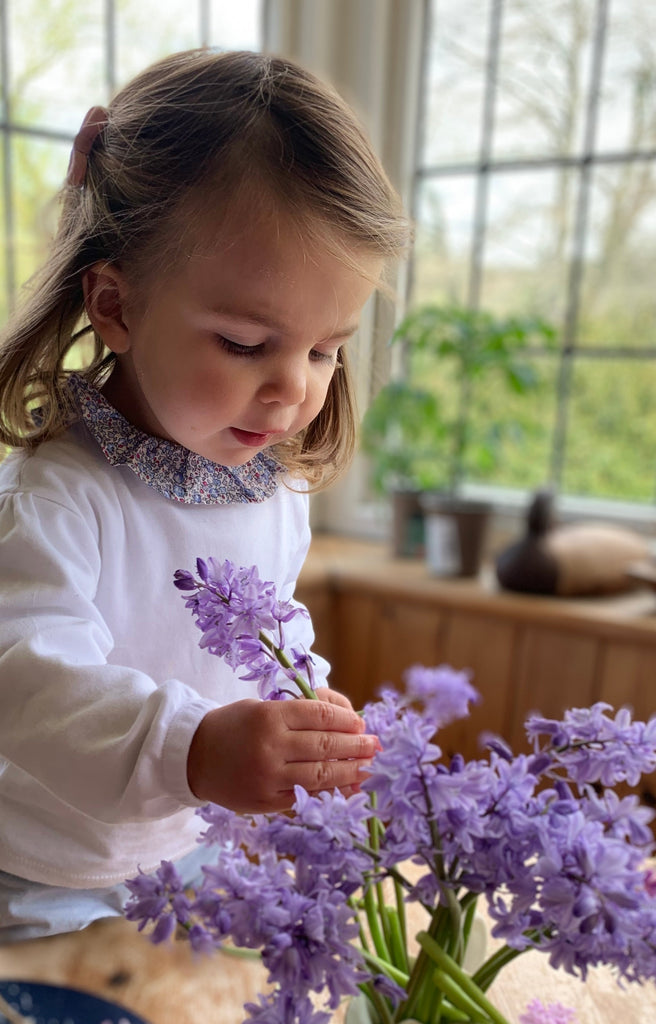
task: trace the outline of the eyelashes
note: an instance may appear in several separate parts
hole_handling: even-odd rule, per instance
[[[262,355],[264,350],[264,344],[252,345],[242,345],[231,340],[221,335],[216,334],[216,338],[221,348],[228,353],[239,358],[256,358]],[[321,363],[334,367],[339,366],[338,352],[332,353],[325,353],[312,349],[309,354],[310,361]]]
[[[221,335],[216,335],[217,341],[222,349],[232,355],[239,357],[251,358],[256,357],[262,350],[262,345],[250,346],[241,345],[228,339]]]

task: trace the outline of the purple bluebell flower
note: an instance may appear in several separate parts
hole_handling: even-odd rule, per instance
[[[154,943],[162,942],[169,938],[179,924],[185,924],[189,921],[190,902],[185,894],[182,880],[171,862],[162,860],[159,868],[151,875],[141,872],[134,878],[126,881],[126,885],[131,895],[125,909],[125,915],[128,920],[137,921],[140,932],[151,922],[155,925],[150,937]]]
[[[570,778],[579,785],[598,782],[607,787],[624,781],[633,786],[637,785],[641,776],[656,770],[656,715],[647,722],[633,722],[629,709],[621,708],[612,718],[607,712],[612,711],[611,706],[600,701],[589,708],[569,709],[561,722],[532,715],[526,721],[527,738],[533,741],[535,750],[549,753],[554,766],[565,767]],[[541,737],[547,737],[548,743],[540,746]]]
[[[185,594],[185,604],[191,611],[202,634],[199,644],[204,649],[222,658],[235,670],[243,669],[239,677],[245,681],[257,681],[260,699],[277,700],[298,696],[296,685],[309,697],[315,686],[311,672],[307,678],[300,677],[290,661],[285,667],[283,625],[297,615],[307,615],[305,608],[278,600],[275,584],[261,580],[255,567],[237,567],[227,559],[222,564],[209,557],[208,561],[198,558],[196,578],[186,570],[177,570],[174,575],[174,585]]]
[[[258,1003],[246,1003],[245,1007],[250,1019],[258,1024],[329,1024],[333,1013],[317,1010],[308,996],[298,1001],[292,993],[282,993],[278,991],[267,995],[258,994]]]
[[[519,1024],[576,1024],[576,1015],[573,1009],[566,1007],[558,1002],[547,1004],[543,1004],[540,999],[535,998],[527,1005],[526,1011],[519,1016]]]
[[[371,983],[375,991],[389,1001],[393,1008],[398,1007],[405,999],[407,995],[406,991],[395,981],[386,975],[382,974],[375,974],[371,980]]]
[[[409,668],[403,694],[387,688],[363,710],[366,729],[379,737],[381,747],[364,775],[360,793],[347,797],[337,791],[311,795],[297,787],[292,814],[240,816],[212,804],[198,811],[208,827],[200,840],[209,847],[202,883],[194,893],[185,893],[172,865],[163,862],[157,873],[132,880],[127,915],[162,940],[181,924],[195,950],[218,948],[227,938],[238,946],[259,950],[273,990],[246,1007],[251,1019],[266,1024],[326,1024],[340,1001],[365,987],[372,999],[384,1000],[392,1018],[405,1013],[408,994],[400,984],[407,966],[385,969],[385,935],[365,957],[360,941],[361,916],[374,914],[387,875],[394,877],[396,899],[418,900],[430,913],[439,935],[445,923],[457,930],[464,905],[479,893],[486,897],[494,935],[519,951],[534,947],[548,955],[551,964],[584,978],[591,965],[610,964],[622,981],[656,980],[656,878],[646,866],[653,853],[652,813],[633,796],[620,796],[610,788],[619,782],[633,783],[656,767],[656,719],[635,723],[625,708],[614,714],[606,703],[566,712],[561,721],[533,714],[526,725],[533,752],[516,756],[503,739],[489,736],[487,756],[467,762],[458,754],[446,763],[439,744],[439,727],[465,714],[478,696],[467,674],[443,666]],[[297,611],[292,604],[278,604],[273,585],[260,580],[255,571],[209,560],[197,563],[197,576],[180,570],[175,579],[203,634],[201,644],[258,683],[260,696],[281,700],[299,671],[312,680],[310,656],[298,648],[285,655],[283,626]],[[571,1009],[533,999],[520,1019],[521,1024],[574,1024]],[[423,867],[413,885],[402,874],[407,859]],[[484,964],[471,980],[486,989],[493,967]],[[425,984],[438,984],[429,964]],[[381,917],[388,939],[391,918]]]
[[[415,665],[406,670],[404,676],[405,690],[408,700],[412,702],[419,701],[423,706],[423,716],[437,728],[441,728],[453,721],[468,716],[470,703],[480,702],[480,695],[470,682],[470,673],[463,671],[457,671],[445,664],[432,669],[419,665]]]

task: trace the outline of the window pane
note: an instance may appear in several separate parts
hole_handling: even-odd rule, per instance
[[[568,155],[581,152],[590,75],[591,47],[594,29],[595,0],[507,0],[504,9],[496,111],[494,154],[497,159],[525,156]]]
[[[87,108],[106,99],[104,49],[103,0],[54,0],[46,4],[39,0],[22,0],[8,5],[8,38],[11,49],[10,56],[12,115],[15,122],[76,133]]]
[[[467,296],[472,238],[475,195],[475,180],[473,175],[441,179],[425,181],[418,194],[419,205],[417,221],[416,256],[414,286],[414,299],[417,303],[446,301],[464,303]]]
[[[471,482],[490,483],[501,487],[532,489],[545,485],[549,478],[556,387],[557,359],[554,355],[526,360],[533,368],[537,382],[535,388],[521,394],[512,390],[498,374],[489,376],[474,388],[471,405],[471,456],[467,477]]]
[[[12,143],[12,160],[15,186],[13,208],[15,235],[15,251],[14,255],[17,283],[23,283],[44,260],[48,244],[53,232],[58,211],[54,197],[63,182],[68,165],[70,146],[66,143],[61,143],[29,137],[14,136]]]
[[[119,0],[117,7],[117,82],[122,85],[154,61],[170,53],[199,46],[201,42],[200,16],[198,0],[168,0],[165,5],[158,0]]]
[[[471,483],[493,483],[498,486],[529,488],[542,486],[548,478],[552,428],[554,417],[555,380],[557,361],[555,356],[526,358],[526,362],[534,372],[537,386],[519,395],[512,389],[498,370],[488,370],[481,380],[473,382],[472,391],[465,402],[468,421],[468,439],[465,458],[464,479]],[[445,423],[456,425],[461,395],[452,359],[437,360],[426,353],[411,350],[409,354],[409,377],[413,385],[431,390],[439,400],[442,419]],[[447,430],[444,444],[436,450],[433,457],[437,483],[442,485],[451,444],[457,432],[452,428]]]
[[[616,151],[639,149],[652,149],[656,143],[656,6],[643,0],[622,0],[622,3],[610,3],[608,35],[604,63],[604,76],[597,132],[597,149],[604,151]]]
[[[563,488],[568,493],[594,497],[651,503],[655,496],[656,464],[656,361],[615,360],[601,361],[580,360],[575,367],[572,383]]]
[[[212,0],[210,8],[210,43],[222,49],[243,49],[258,50],[261,45],[261,0],[240,0],[239,4],[226,4],[224,0]]]
[[[444,0],[433,5],[431,33],[428,45],[427,89],[422,160],[423,165],[447,164],[475,158],[479,154],[485,79],[487,35],[490,0],[470,0],[464,5],[461,0]]]
[[[555,326],[562,323],[567,292],[566,280],[571,244],[574,201],[578,175],[568,170],[557,168],[552,170],[493,174],[490,179],[488,221],[485,251],[482,305],[501,313],[537,313],[547,317]]]
[[[654,263],[656,259],[656,169],[652,161],[633,160],[620,165],[600,166],[594,173],[590,212],[590,223],[583,286],[580,331],[580,344],[587,345],[643,347],[656,346],[656,307],[654,299]]]
[[[200,0],[169,0],[163,6],[159,0],[118,0],[118,80],[122,85],[149,64],[169,53],[197,47],[203,43],[202,13],[204,8]],[[222,0],[212,0],[207,9],[209,44],[222,49],[258,49],[261,44],[260,16],[262,0],[241,0],[240,5],[227,4]]]

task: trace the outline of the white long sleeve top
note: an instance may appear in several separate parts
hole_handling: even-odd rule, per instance
[[[308,496],[285,487],[273,460],[261,455],[236,471],[217,466],[169,442],[141,434],[108,405],[99,393],[79,380],[75,384],[81,417],[61,438],[42,444],[34,453],[12,453],[0,467],[0,869],[34,881],[76,888],[104,887],[190,851],[203,824],[193,811],[199,803],[187,785],[186,764],[191,739],[202,717],[213,708],[256,693],[255,684],[241,682],[224,661],[199,649],[200,634],[172,580],[176,568],[194,570],[196,557],[229,559],[237,565],[257,565],[261,578],[275,582],[281,600],[290,600],[309,544]],[[286,626],[289,643],[309,650],[314,636],[308,617],[298,615]],[[315,669],[320,685],[326,678],[328,664],[315,657]]]

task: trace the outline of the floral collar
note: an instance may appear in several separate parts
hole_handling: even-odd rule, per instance
[[[100,446],[110,465],[126,465],[143,481],[167,498],[185,503],[206,505],[262,502],[274,494],[284,468],[274,457],[261,452],[243,466],[225,467],[187,449],[177,443],[146,434],[131,424],[106,400],[100,392],[79,374],[72,374],[68,380],[75,404],[85,425]]]

